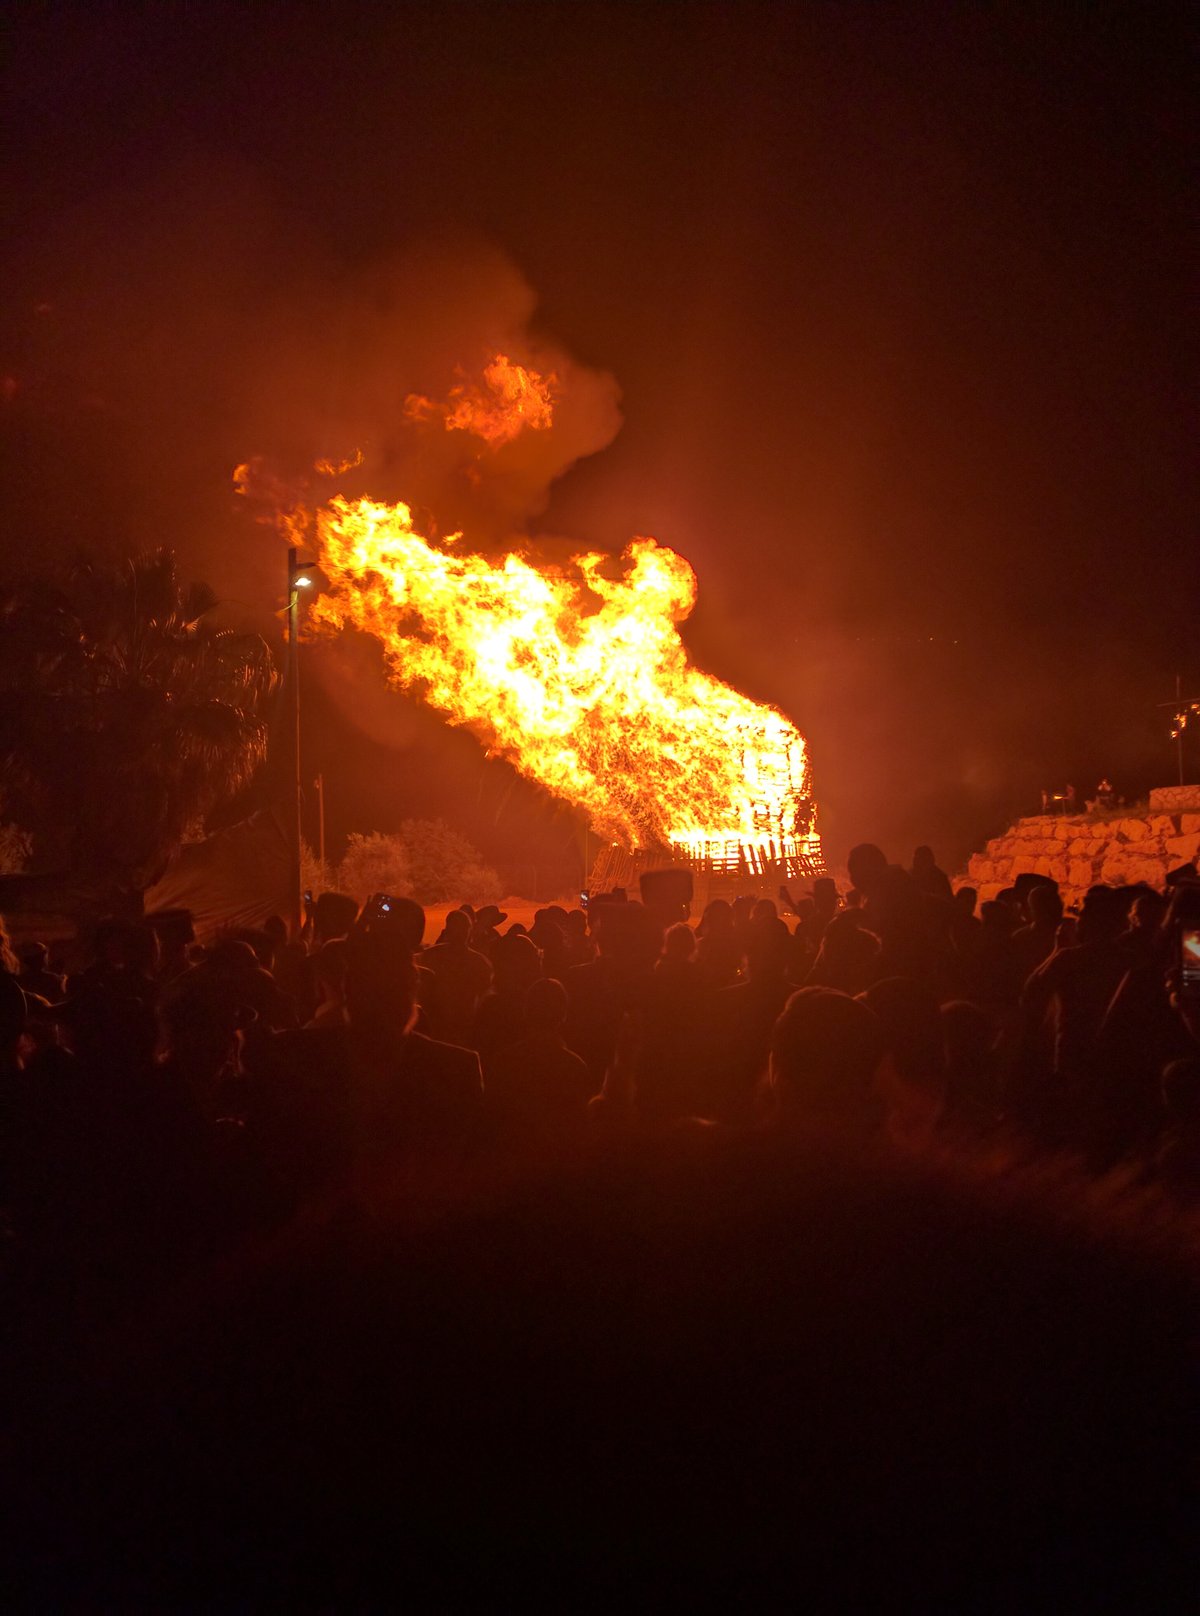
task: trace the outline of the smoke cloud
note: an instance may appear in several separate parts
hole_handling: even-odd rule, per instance
[[[462,529],[477,546],[502,546],[546,506],[551,484],[573,463],[610,443],[621,425],[616,380],[579,362],[536,325],[536,293],[504,252],[477,237],[445,234],[371,260],[320,252],[252,174],[195,161],[175,168],[152,184],[66,211],[53,230],[11,262],[9,282],[15,288],[2,333],[11,474],[2,497],[8,526],[26,535],[25,553],[42,559],[78,546],[112,552],[164,542],[229,600],[268,628],[279,592],[279,539],[234,492],[232,468],[253,458],[284,499],[316,504],[335,490],[409,502],[434,532]],[[497,446],[404,412],[410,394],[443,399],[464,374],[477,374],[497,351],[557,379],[553,425]],[[359,461],[337,480],[317,475],[315,461]]]

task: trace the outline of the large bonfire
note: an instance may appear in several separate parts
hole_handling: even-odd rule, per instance
[[[686,559],[650,538],[635,538],[621,557],[582,552],[563,565],[536,560],[528,550],[495,558],[472,552],[462,533],[433,539],[417,531],[409,505],[334,496],[316,510],[308,530],[330,587],[314,605],[314,625],[328,633],[350,625],[380,639],[391,682],[425,701],[550,792],[585,812],[597,834],[626,849],[671,849],[697,859],[739,845],[783,858],[786,851],[817,852],[806,747],[800,732],[781,714],[693,667],[678,632],[696,602],[696,578]],[[556,381],[497,353],[476,382],[461,382],[442,405],[411,395],[406,414],[476,436],[485,455],[527,430],[546,430],[552,422]]]

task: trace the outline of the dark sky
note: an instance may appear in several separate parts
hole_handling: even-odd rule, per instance
[[[830,852],[870,835],[899,856],[929,838],[951,864],[1050,783],[1090,790],[1102,771],[1131,796],[1174,777],[1164,702],[1178,670],[1200,694],[1194,453],[1194,40],[1181,8],[742,4],[26,7],[8,21],[5,368],[18,380],[6,435],[5,564],[77,543],[169,542],[251,615],[268,622],[275,568],[228,496],[231,461],[271,444],[272,421],[346,419],[367,346],[360,310],[385,305],[399,366],[421,367],[475,297],[524,321],[513,265],[538,298],[533,331],[619,383],[625,422],[614,442],[561,477],[533,529],[615,548],[647,531],[689,556],[701,583],[689,641],[706,667],[787,710],[811,739]],[[472,748],[377,691],[364,694],[350,733],[343,666],[312,694],[312,754],[330,770],[334,829],[368,828],[456,801],[495,856],[534,860],[561,833]],[[483,267],[465,290],[426,263],[419,296],[405,266],[428,251]],[[364,380],[360,411],[385,409],[386,386]]]

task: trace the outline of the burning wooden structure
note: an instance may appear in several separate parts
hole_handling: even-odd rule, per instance
[[[676,844],[669,848],[627,850],[615,844],[601,849],[589,875],[589,892],[602,893],[623,887],[632,897],[637,895],[639,877],[649,871],[666,867],[688,868],[694,876],[693,914],[699,914],[707,903],[720,898],[730,901],[743,894],[775,898],[781,885],[809,881],[827,873],[819,838],[815,834],[777,841],[712,841],[700,844]]]

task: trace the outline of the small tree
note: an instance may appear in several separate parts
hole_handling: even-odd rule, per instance
[[[406,820],[400,826],[400,838],[407,850],[411,871],[412,893],[422,902],[470,902],[475,905],[493,900],[500,895],[500,882],[496,871],[485,864],[481,855],[469,840],[440,820]]]
[[[407,850],[400,835],[375,833],[353,833],[349,836],[347,851],[338,871],[337,885],[362,902],[376,891],[409,896],[412,891],[411,870]]]
[[[476,847],[443,821],[407,820],[396,833],[355,833],[350,836],[347,852],[337,873],[339,887],[362,901],[376,891],[412,897],[423,903],[467,901],[477,904],[493,900],[500,895],[500,880],[495,870],[486,865]]]
[[[268,708],[277,681],[269,649],[260,636],[217,630],[210,619],[216,596],[204,584],[183,585],[170,552],[161,550],[112,567],[79,562],[56,581],[30,578],[0,590],[0,760],[7,795],[20,822],[34,828],[33,859],[41,872],[104,885],[114,894],[138,894],[158,876],[170,855],[215,809],[245,787],[265,756]]]
[[[316,895],[324,891],[338,890],[338,869],[327,861],[322,861],[306,841],[301,842],[301,891],[311,891]]]

